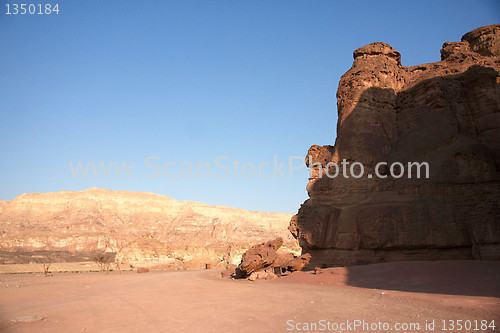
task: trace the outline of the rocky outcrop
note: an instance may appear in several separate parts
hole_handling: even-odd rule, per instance
[[[247,278],[250,280],[271,279],[277,277],[276,272],[280,275],[284,271],[292,272],[301,270],[306,266],[312,256],[307,253],[299,257],[295,257],[292,253],[286,251],[282,248],[283,242],[283,238],[277,238],[267,242],[263,242],[253,246],[243,254],[240,264],[234,269],[234,278]],[[232,267],[227,267],[226,272],[222,272],[222,277],[232,276]],[[277,270],[275,273],[275,267]]]
[[[25,251],[56,251],[60,253],[116,252],[118,260],[132,262],[164,263],[176,268],[203,268],[207,263],[214,267],[218,264],[239,263],[242,254],[251,246],[262,239],[282,237],[285,246],[298,251],[297,243],[286,230],[291,214],[254,212],[227,207],[214,206],[193,202],[181,202],[164,196],[142,192],[114,191],[94,188],[79,192],[64,191],[55,193],[39,193],[24,194],[11,201],[0,202],[0,249],[1,253]]]
[[[287,271],[292,272],[299,271],[306,267],[309,262],[310,262],[311,256],[309,253],[306,253],[289,261],[285,266]]]
[[[282,246],[283,242],[283,238],[277,238],[273,240],[255,245],[248,250],[243,254],[241,262],[237,268],[236,273],[237,277],[243,278],[248,276],[255,272],[259,271],[271,266],[274,262],[278,255],[277,250]]]
[[[309,198],[290,221],[290,230],[298,238],[303,250],[312,253],[311,265],[343,265],[399,260],[467,259],[500,259],[500,181],[500,24],[476,29],[464,35],[461,42],[444,43],[440,62],[408,67],[402,66],[400,54],[386,43],[372,43],[354,51],[354,61],[351,69],[341,77],[337,94],[338,106],[337,138],[334,146],[312,146],[305,160],[311,172],[307,187]],[[421,169],[421,177],[417,179],[417,167],[413,165],[409,179],[409,162],[428,163],[429,177],[425,178],[425,164]],[[349,179],[343,176],[342,162],[349,163],[347,167]],[[339,175],[334,177],[336,169],[333,163],[325,170],[328,162],[335,162],[339,167]],[[364,168],[363,176],[356,179],[361,169],[360,162]],[[378,162],[387,162],[387,165],[377,166]],[[395,162],[401,163],[389,168]]]

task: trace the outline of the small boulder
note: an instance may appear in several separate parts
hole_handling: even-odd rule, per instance
[[[248,276],[248,280],[252,281],[259,280],[263,280],[267,278],[268,277],[268,273],[265,271],[257,271],[252,273]]]
[[[323,273],[323,270],[320,268],[319,267],[315,267],[314,270],[314,274],[318,275]]]
[[[275,278],[279,278],[278,277],[277,273],[276,275],[273,268],[269,268],[264,271],[268,274],[267,275],[265,279],[267,280],[270,280]]]
[[[278,256],[277,251],[283,244],[283,239],[280,237],[274,240],[258,244],[252,247],[243,254],[241,262],[236,270],[236,276],[239,278],[245,278],[249,276],[253,273],[264,269],[271,266],[275,260]]]
[[[286,270],[291,272],[298,271],[302,270],[309,262],[312,256],[308,253],[306,253],[289,261],[286,265]]]
[[[261,280],[269,280],[273,279],[277,277],[270,269],[266,269],[268,270],[263,270],[251,273],[249,277],[248,275],[248,280],[252,281]]]
[[[280,267],[284,266],[290,261],[294,259],[294,255],[291,253],[287,253],[285,254],[279,254],[274,261],[272,265],[274,267]]]
[[[149,272],[149,268],[143,267],[138,267],[137,269],[137,273],[147,273]]]

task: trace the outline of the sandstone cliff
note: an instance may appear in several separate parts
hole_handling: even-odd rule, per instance
[[[0,251],[53,251],[82,252],[87,253],[97,251],[118,252],[118,259],[133,262],[147,261],[158,262],[167,262],[176,267],[185,266],[201,268],[205,262],[214,265],[221,262],[239,263],[242,253],[254,244],[266,239],[281,237],[285,240],[285,246],[297,250],[297,244],[286,229],[291,215],[279,213],[251,212],[245,210],[219,206],[210,206],[202,203],[179,201],[163,196],[144,192],[113,191],[95,188],[79,192],[36,193],[24,194],[11,201],[0,202]]]
[[[443,43],[440,62],[408,67],[402,66],[400,53],[387,44],[378,42],[367,45],[354,51],[354,62],[351,69],[341,77],[337,94],[338,108],[337,138],[334,146],[312,146],[305,160],[312,172],[307,188],[310,197],[291,220],[290,229],[297,238],[304,251],[312,254],[312,264],[341,265],[399,260],[468,259],[500,259],[500,181],[500,24],[476,29],[464,35],[461,42]],[[382,161],[390,163],[429,162],[430,178],[409,179],[407,173],[401,178],[389,177],[382,179],[373,176],[376,164]],[[324,166],[329,162],[341,163],[344,159],[350,163],[361,162],[366,171],[362,178],[325,177],[325,170],[309,164],[309,155],[313,163],[319,162]],[[382,174],[387,175],[389,170],[381,168]]]

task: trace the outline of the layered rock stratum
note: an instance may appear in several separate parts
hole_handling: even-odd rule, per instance
[[[304,251],[312,254],[311,264],[343,265],[401,260],[467,259],[500,259],[500,172],[500,25],[491,25],[476,29],[464,35],[460,42],[445,42],[441,51],[441,61],[409,67],[402,66],[400,53],[386,43],[376,42],[355,50],[352,68],[341,77],[337,94],[338,108],[337,138],[334,146],[311,146],[305,161],[312,172],[307,187],[309,198],[290,222],[290,229],[297,238]],[[362,178],[326,177],[324,166],[331,161],[340,165],[343,160],[362,163],[365,172]],[[403,178],[390,177],[388,167],[379,169],[384,179],[375,176],[375,168],[378,162],[400,162],[405,168]],[[429,178],[416,178],[416,167],[412,172],[412,178],[408,178],[408,162],[427,162],[429,166]]]
[[[114,191],[103,189],[94,188],[78,192],[66,191],[51,193],[32,193],[20,195],[11,201],[0,201],[0,251],[15,253],[25,252],[48,253],[83,253],[116,252],[119,261],[160,263],[176,268],[201,268],[206,264],[214,265],[232,263],[239,263],[242,254],[253,245],[265,239],[280,237],[284,238],[284,247],[295,251],[299,250],[297,243],[287,230],[288,222],[292,214],[256,212],[221,206],[211,206],[201,203],[175,200],[171,198],[146,192]]]

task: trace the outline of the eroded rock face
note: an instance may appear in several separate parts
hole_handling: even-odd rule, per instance
[[[173,267],[202,268],[208,263],[214,267],[218,264],[239,263],[242,254],[251,246],[262,239],[283,238],[285,246],[297,251],[296,242],[286,230],[291,214],[256,212],[220,206],[210,206],[202,203],[177,201],[168,197],[146,192],[113,191],[95,188],[79,192],[66,191],[54,193],[39,193],[24,194],[11,201],[0,201],[0,251],[22,251],[117,252],[117,260],[132,262],[162,262]]]
[[[444,43],[440,62],[408,67],[402,66],[399,53],[386,43],[373,43],[355,50],[353,67],[341,77],[337,94],[338,104],[337,138],[334,146],[312,146],[305,159],[312,173],[307,188],[310,197],[291,220],[289,230],[297,237],[304,251],[312,254],[311,265],[343,265],[398,260],[467,259],[500,259],[500,209],[498,203],[500,196],[500,78],[500,24],[476,29],[464,35],[461,42]],[[329,162],[340,164],[344,159],[351,164],[358,161],[364,165],[364,176],[360,178],[326,177],[324,166]],[[375,176],[375,167],[378,162],[401,162],[406,175],[398,179],[390,176],[388,166],[378,169],[384,180]],[[416,166],[412,172],[412,178],[408,178],[408,162],[427,162],[429,166],[429,178],[416,179]]]

